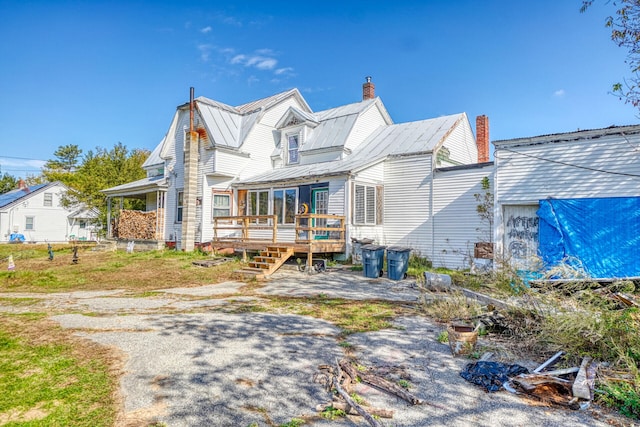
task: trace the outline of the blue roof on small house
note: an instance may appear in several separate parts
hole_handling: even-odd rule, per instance
[[[24,197],[28,197],[31,193],[40,189],[48,185],[49,184],[39,184],[37,185],[31,186],[24,189],[16,189],[0,195],[0,208],[4,207]]]

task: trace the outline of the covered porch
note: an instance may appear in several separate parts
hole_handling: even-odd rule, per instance
[[[165,214],[167,183],[163,176],[143,178],[144,179],[103,190],[107,197],[107,238],[118,240],[142,240],[157,241],[159,245],[164,246],[165,238]]]

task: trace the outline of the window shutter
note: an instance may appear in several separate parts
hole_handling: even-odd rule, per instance
[[[355,205],[354,214],[355,218],[354,223],[359,224],[365,223],[365,188],[363,185],[359,185],[355,184]]]
[[[376,200],[375,202],[376,191],[375,187],[371,186],[366,186],[366,204],[365,217],[366,215],[365,222],[368,224],[375,224],[376,222],[375,213],[376,215]]]
[[[379,225],[383,224],[384,201],[383,186],[377,186],[376,189],[376,224]]]

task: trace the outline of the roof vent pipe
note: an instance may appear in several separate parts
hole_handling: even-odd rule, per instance
[[[190,90],[190,132],[194,132],[194,87],[191,87]]]

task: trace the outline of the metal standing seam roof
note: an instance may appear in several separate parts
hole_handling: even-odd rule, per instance
[[[164,176],[157,176],[153,177],[148,177],[132,182],[127,183],[102,190],[100,191],[108,195],[115,195],[120,196],[141,194],[158,189],[165,189],[168,187],[167,180]]]
[[[280,181],[301,178],[345,174],[356,171],[380,161],[390,156],[401,156],[431,153],[448,135],[451,130],[465,117],[465,113],[461,113],[427,120],[391,125],[379,128],[361,144],[346,159],[315,164],[284,167],[239,181],[238,184],[253,184]]]
[[[20,200],[20,199],[27,198],[35,192],[52,184],[46,183],[27,187],[28,191],[23,190],[19,189],[12,190],[6,193],[0,194],[0,208],[3,208],[11,204]]]
[[[532,144],[549,143],[582,139],[594,139],[609,135],[624,134],[628,135],[640,133],[640,125],[627,125],[625,126],[611,126],[606,128],[583,130],[561,133],[543,135],[531,137],[527,137],[503,140],[496,140],[491,142],[496,146],[505,145],[525,145]]]

